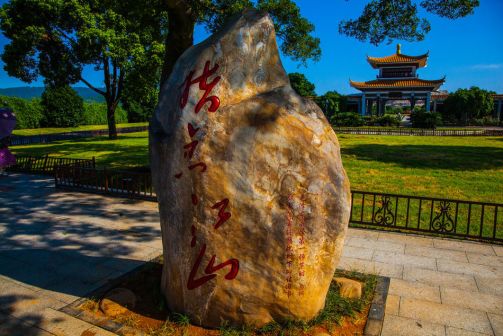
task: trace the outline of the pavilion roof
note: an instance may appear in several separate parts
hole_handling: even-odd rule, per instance
[[[367,56],[367,60],[373,68],[378,68],[384,65],[390,65],[417,64],[418,67],[425,67],[427,62],[429,52],[422,55],[417,56],[413,56],[407,55],[401,53],[401,47],[398,43],[396,53],[388,56],[381,57],[377,57]]]
[[[440,79],[436,80],[427,80],[416,78],[406,78],[404,79],[380,79],[363,82],[358,82],[350,80],[350,85],[355,88],[360,90],[369,89],[384,89],[407,88],[430,88],[433,90],[438,90],[441,85],[445,82],[445,78]]]

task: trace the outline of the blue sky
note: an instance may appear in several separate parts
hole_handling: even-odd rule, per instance
[[[446,83],[441,87],[450,91],[474,85],[503,94],[503,30],[502,26],[503,0],[482,0],[474,15],[459,20],[449,20],[426,14],[433,28],[422,42],[393,41],[392,45],[384,44],[377,47],[338,34],[338,23],[343,19],[356,17],[362,10],[366,2],[361,0],[298,0],[297,3],[301,9],[302,14],[316,25],[315,35],[321,39],[322,56],[319,62],[308,62],[308,66],[299,68],[297,63],[283,56],[283,64],[288,72],[302,72],[315,84],[317,93],[322,94],[330,89],[345,93],[357,92],[348,85],[349,78],[359,81],[375,79],[376,71],[371,68],[366,61],[366,55],[377,56],[384,56],[395,52],[396,43],[402,43],[402,53],[413,55],[430,52],[428,66],[419,71],[419,77],[427,79],[437,79],[446,76]],[[10,77],[3,70],[3,64],[0,64],[0,88],[32,85],[33,86],[42,86],[42,80],[29,84]],[[91,68],[85,70],[85,77],[96,86],[102,86],[102,74],[93,72]],[[203,27],[197,27],[195,35],[196,44],[208,36]],[[0,35],[0,53],[8,42],[4,36]],[[0,4],[5,4],[6,0],[0,0]]]

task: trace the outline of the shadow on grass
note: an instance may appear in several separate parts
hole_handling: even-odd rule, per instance
[[[450,170],[467,170],[471,171],[493,169],[503,167],[503,148],[487,147],[455,146],[408,145],[361,144],[347,148],[341,148],[342,154],[354,156],[360,160],[397,164],[405,168],[447,169]]]

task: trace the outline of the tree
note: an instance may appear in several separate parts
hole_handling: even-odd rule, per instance
[[[391,43],[393,39],[400,39],[408,41],[422,41],[431,28],[429,22],[424,18],[418,17],[417,5],[411,0],[372,0],[365,6],[362,14],[356,19],[342,21],[339,25],[339,32],[348,36],[354,37],[361,41],[368,41],[376,46],[386,40]],[[420,0],[419,5],[426,11],[444,18],[453,19],[461,18],[473,13],[474,9],[479,6],[479,0]]]
[[[166,0],[162,2],[169,18],[169,27],[165,43],[165,53],[161,79],[161,85],[169,76],[176,61],[183,52],[193,44],[193,32],[196,23],[203,24],[210,32],[214,32],[224,25],[229,18],[246,8],[255,8],[269,12],[274,22],[277,35],[281,42],[281,52],[304,65],[308,59],[318,60],[321,56],[320,43],[319,39],[312,36],[315,27],[307,20],[300,15],[300,10],[292,0],[203,0],[198,1],[190,0]],[[355,20],[349,20],[341,22],[339,28],[340,33],[357,38],[362,41],[368,40],[376,45],[386,40],[399,39],[410,41],[422,40],[430,28],[428,21],[417,16],[417,6],[409,0],[372,0],[366,6],[361,16]],[[479,4],[479,0],[422,0],[419,5],[431,13],[451,19],[463,17],[472,13]]]
[[[8,74],[27,82],[37,79],[41,74],[49,85],[58,86],[76,83],[81,81],[96,92],[104,96],[107,106],[107,118],[110,138],[116,138],[115,111],[121,98],[128,72],[137,67],[157,62],[158,72],[164,52],[164,37],[166,29],[166,13],[162,11],[156,0],[137,1],[87,0],[48,0],[12,0],[1,7],[0,14],[0,28],[5,36],[11,40],[5,47],[2,57]],[[83,68],[90,65],[103,73],[104,89],[95,87],[83,75]]]
[[[347,98],[335,91],[327,91],[324,95],[316,97],[315,100],[318,105],[322,110],[329,121],[333,115],[346,109]]]
[[[296,73],[292,73],[288,74],[289,79],[292,87],[299,95],[304,97],[308,97],[316,96],[315,89],[315,85],[308,80],[305,76],[305,75],[301,73],[295,72]]]
[[[40,124],[44,127],[74,127],[82,124],[84,117],[84,110],[83,99],[68,84],[63,86],[47,86],[41,97],[41,103],[43,110],[43,118]]]
[[[472,85],[469,89],[459,89],[448,96],[444,103],[443,116],[444,121],[452,123],[461,123],[466,125],[473,119],[479,119],[490,115],[494,107],[494,103],[492,95],[496,92],[484,90]]]

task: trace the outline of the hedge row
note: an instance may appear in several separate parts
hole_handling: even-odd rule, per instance
[[[10,107],[16,115],[17,119],[16,129],[24,129],[39,128],[44,117],[43,113],[43,109],[40,103],[40,99],[36,98],[29,100],[16,97],[0,96],[0,105]],[[88,102],[84,102],[84,110],[83,125],[100,125],[107,124],[106,111],[106,103]],[[118,106],[116,110],[116,123],[127,123],[128,119],[127,112],[122,107]]]

